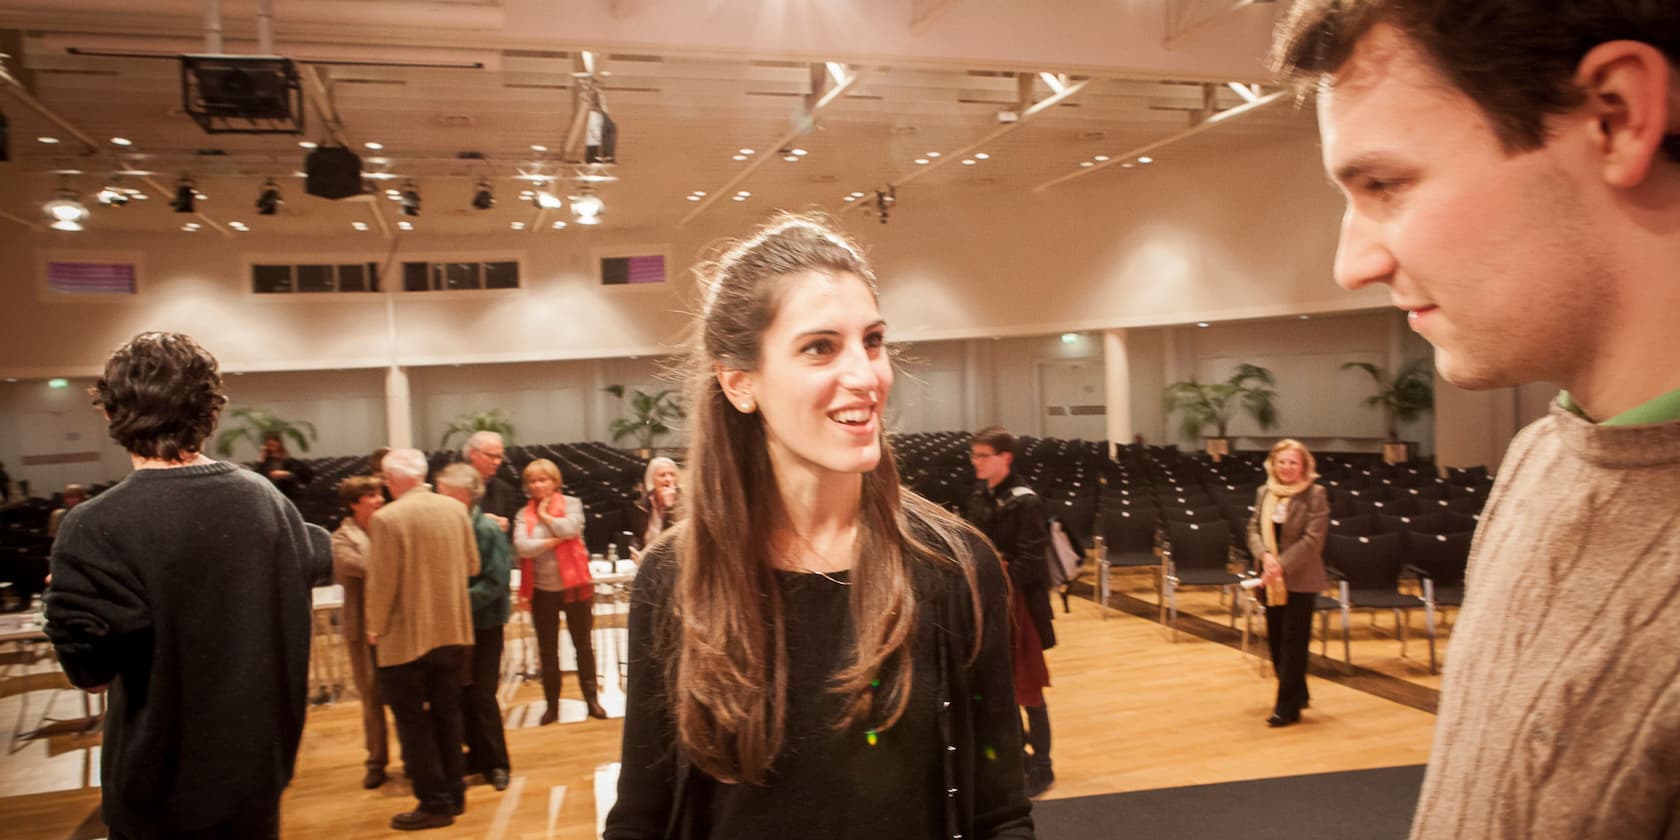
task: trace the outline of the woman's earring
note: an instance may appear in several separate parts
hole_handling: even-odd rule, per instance
[[[744,413],[752,413],[754,406],[752,399],[744,399],[738,403],[738,408]]]

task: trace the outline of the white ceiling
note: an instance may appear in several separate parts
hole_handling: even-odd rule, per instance
[[[1202,74],[1071,73],[1051,82],[1028,71],[1029,101],[1021,101],[1020,55],[1000,55],[995,62],[924,61],[913,51],[845,66],[857,81],[799,132],[826,72],[819,60],[791,60],[773,39],[760,53],[722,56],[669,40],[634,51],[600,51],[598,85],[619,132],[617,181],[600,187],[609,228],[670,228],[696,214],[763,213],[774,207],[847,207],[845,196],[913,178],[898,194],[901,202],[1007,198],[1077,173],[1098,155],[1115,156],[1108,166],[1091,166],[1085,183],[1122,182],[1121,154],[1184,132],[1211,114],[1244,104],[1244,96]],[[89,230],[174,233],[189,219],[214,229],[236,220],[257,231],[282,235],[347,235],[361,221],[372,238],[400,218],[395,202],[375,197],[334,202],[303,194],[301,140],[320,141],[330,136],[313,107],[304,136],[206,135],[182,110],[177,52],[203,50],[199,21],[172,2],[175,17],[154,18],[140,35],[95,24],[104,0],[0,1],[0,27],[11,26],[9,69],[39,104],[95,143],[93,149],[15,96],[0,95],[11,129],[11,163],[0,163],[0,224],[43,225],[40,206],[64,176],[94,211]],[[415,33],[406,22],[298,39],[282,24],[275,52],[309,61],[343,124],[338,136],[362,153],[365,171],[388,173],[380,188],[413,179],[424,198],[416,231],[467,234],[502,231],[521,221],[535,234],[555,235],[548,223],[571,214],[542,213],[518,196],[526,174],[570,172],[557,159],[571,118],[575,46],[557,40],[551,50],[516,31],[474,32],[459,45],[447,29]],[[1221,122],[1195,137],[1151,152],[1158,166],[1184,165],[1234,147],[1299,138],[1311,120],[1285,102]],[[992,39],[1011,22],[967,19],[996,4],[979,0],[905,0],[905,10],[941,7],[920,25],[900,20],[878,25],[896,36],[906,27],[971,29]],[[154,174],[125,179],[151,196],[116,209],[93,206],[92,194],[121,168]],[[1004,128],[997,115],[1049,97],[1055,84],[1082,84],[1076,93],[983,146],[973,145]],[[634,44],[638,16],[660,12],[654,0],[570,0],[623,12],[613,37]],[[167,189],[184,174],[209,198],[199,203],[200,218],[170,212]],[[731,159],[744,147],[761,157],[789,133],[806,154],[795,163]],[[252,207],[264,178],[277,178],[287,201],[277,216],[260,217]],[[964,150],[988,155],[972,165],[932,163],[923,177],[915,158]],[[488,212],[468,208],[474,185],[483,177],[491,182],[499,204]],[[518,21],[537,0],[510,0],[505,4],[464,4],[468,12],[491,7]],[[692,191],[718,192],[750,191],[746,201],[691,202]],[[278,21],[302,5],[332,11],[331,0],[278,1]],[[437,10],[445,4],[379,0],[383,9]],[[250,22],[232,15],[250,5],[229,2],[229,32],[248,31]],[[1113,2],[1155,20],[1164,4]],[[381,62],[436,63],[453,67],[393,67]],[[1229,16],[1247,32],[1255,28],[1239,9]],[[1056,25],[1075,33],[1081,22],[1072,14]],[[156,54],[159,58],[93,55],[89,52]],[[1063,75],[1071,68],[1047,64],[1037,69]],[[1217,30],[1225,19],[1216,13],[1203,28]],[[368,141],[385,144],[378,153],[359,148]],[[131,139],[130,148],[111,144],[112,136]],[[1174,0],[1173,8],[1209,4]]]

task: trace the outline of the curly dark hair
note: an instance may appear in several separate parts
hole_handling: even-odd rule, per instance
[[[102,376],[89,391],[93,405],[107,416],[109,436],[130,453],[143,457],[176,462],[197,454],[216,424],[226,400],[216,358],[185,334],[146,331],[119,348],[108,359]]]

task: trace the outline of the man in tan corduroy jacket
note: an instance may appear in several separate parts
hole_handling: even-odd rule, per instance
[[[375,648],[381,689],[392,712],[419,807],[392,817],[392,828],[410,830],[448,826],[464,809],[461,700],[462,680],[474,635],[466,580],[480,568],[475,535],[465,509],[457,502],[434,494],[423,481],[427,466],[423,452],[400,448],[387,454],[381,468],[394,500],[372,517],[365,596],[367,636]]]

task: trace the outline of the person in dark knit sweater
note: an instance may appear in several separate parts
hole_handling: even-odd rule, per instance
[[[618,797],[605,823],[605,840],[657,838],[866,838],[870,840],[1032,838],[1031,805],[1022,787],[1022,757],[1009,652],[1007,585],[1001,563],[976,530],[901,485],[881,419],[894,376],[871,271],[857,246],[814,219],[792,216],[776,220],[713,264],[689,379],[691,491],[685,519],[653,542],[637,574],[629,620],[630,665]]]
[[[296,508],[266,479],[230,463],[213,461],[199,452],[225,401],[215,359],[184,334],[143,333],[115,352],[92,391],[95,405],[107,415],[111,437],[129,452],[136,470],[115,486],[69,511],[62,524],[51,557],[52,580],[45,599],[46,632],[71,683],[90,691],[109,690],[101,759],[102,813],[112,838],[211,837],[242,838],[278,837],[280,791],[290,782],[304,723],[311,628],[311,587],[330,580],[331,556],[328,533],[303,521]]]

